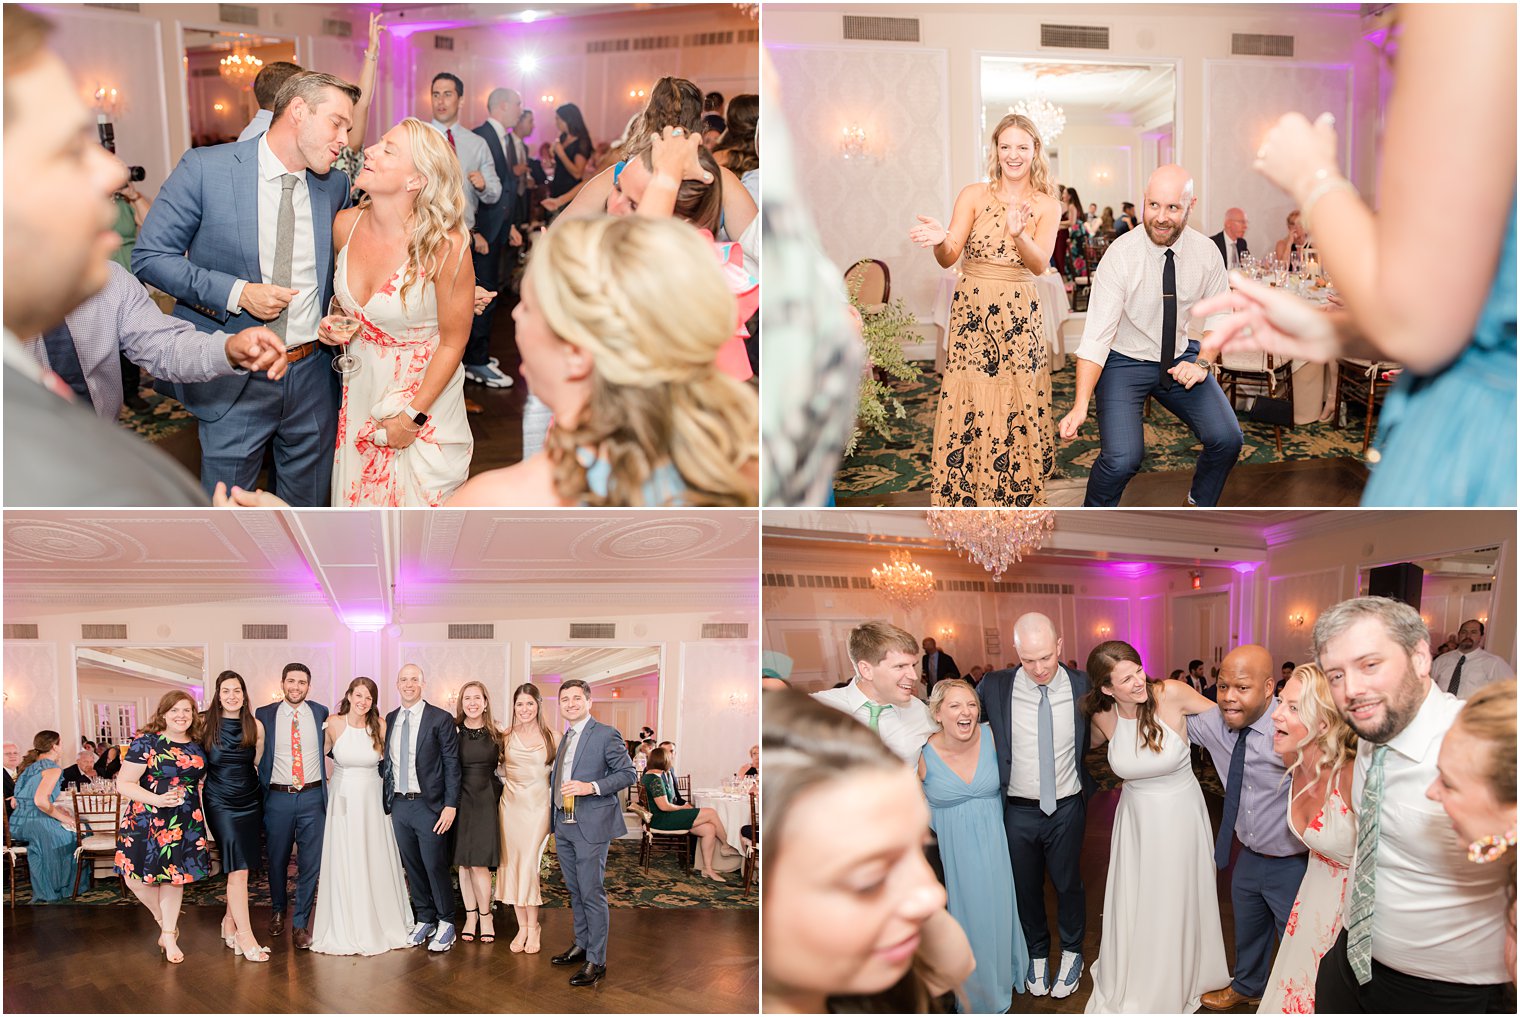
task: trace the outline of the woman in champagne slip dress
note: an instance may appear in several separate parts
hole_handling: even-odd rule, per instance
[[[931,503],[939,507],[1024,506],[1044,504],[1044,482],[1055,466],[1049,358],[1034,271],[1046,270],[1059,214],[1037,132],[1027,119],[1010,113],[995,128],[990,183],[968,185],[957,198],[949,229],[922,215],[909,238],[933,249],[944,268],[960,261],[962,274],[952,301],[947,337],[948,352],[933,436]]]
[[[357,183],[370,195],[358,209],[343,211],[335,224],[336,253],[334,294],[361,325],[346,351],[359,359],[358,369],[345,376],[332,485],[333,506],[436,506],[467,479],[474,442],[465,410],[462,354],[473,315],[473,276],[462,226],[463,194],[447,143],[434,129],[408,117],[368,150]],[[438,238],[432,249],[420,254],[415,248],[419,234]]]
[[[530,683],[518,686],[513,695],[513,726],[508,730],[503,768],[504,787],[499,804],[502,845],[494,899],[513,906],[519,929],[509,948],[514,952],[538,953],[540,948],[539,909],[543,902],[540,885],[540,861],[549,830],[551,801],[550,776],[557,744],[551,732],[541,718],[541,695],[537,687]]]

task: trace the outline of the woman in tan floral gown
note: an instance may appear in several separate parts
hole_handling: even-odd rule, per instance
[[[1049,364],[1035,275],[1046,271],[1061,213],[1038,133],[1027,118],[1010,113],[994,129],[988,182],[966,186],[957,198],[949,228],[923,215],[909,235],[917,245],[933,248],[937,261],[946,268],[961,260],[962,277],[955,292],[950,315],[948,356],[934,430],[932,504],[939,506],[1026,506],[1044,504],[1044,482],[1055,464]]]

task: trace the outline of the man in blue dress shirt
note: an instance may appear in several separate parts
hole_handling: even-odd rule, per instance
[[[1188,737],[1209,752],[1226,790],[1223,818],[1216,842],[1216,864],[1221,871],[1230,865],[1233,840],[1241,842],[1230,881],[1235,920],[1235,963],[1231,985],[1202,995],[1203,1006],[1216,1011],[1259,1002],[1270,972],[1274,931],[1280,941],[1307,867],[1307,847],[1293,835],[1287,821],[1291,784],[1282,761],[1273,750],[1273,659],[1265,648],[1249,644],[1233,650],[1222,662],[1216,689],[1219,709],[1188,717]]]

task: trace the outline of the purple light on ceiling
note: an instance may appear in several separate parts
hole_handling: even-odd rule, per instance
[[[382,614],[365,612],[351,614],[340,610],[340,616],[347,627],[351,630],[357,632],[379,632],[385,627],[388,621]]]
[[[1129,579],[1137,579],[1154,573],[1159,570],[1159,566],[1150,562],[1111,562],[1101,565],[1102,570],[1118,577]]]
[[[1251,574],[1260,569],[1263,563],[1259,562],[1238,562],[1230,566],[1234,571],[1243,575]]]

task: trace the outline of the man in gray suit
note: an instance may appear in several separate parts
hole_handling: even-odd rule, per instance
[[[269,131],[254,140],[188,151],[165,183],[143,225],[131,259],[135,275],[178,299],[174,313],[203,331],[236,330],[265,322],[285,343],[289,368],[280,379],[240,374],[200,383],[174,385],[174,394],[200,420],[201,484],[209,494],[219,481],[253,490],[268,446],[274,444],[277,495],[293,506],[322,506],[329,502],[340,392],[338,375],[331,369],[331,348],[316,341],[317,326],[327,309],[333,286],[332,219],[349,201],[349,179],[341,172],[329,172],[347,139],[358,88],[331,75],[307,71],[292,76],[279,91]]]
[[[591,693],[588,683],[572,678],[562,683],[559,695],[560,712],[568,727],[561,742],[551,781],[555,797],[551,807],[551,819],[561,869],[571,898],[575,938],[573,946],[552,958],[553,965],[581,965],[570,981],[571,986],[594,986],[605,976],[610,914],[604,884],[606,862],[611,841],[627,832],[618,793],[635,783],[636,772],[620,732],[590,717]],[[573,811],[563,808],[566,798],[573,799]]]
[[[111,195],[126,183],[125,166],[90,139],[94,118],[80,100],[66,65],[45,44],[52,25],[38,14],[14,4],[4,7],[4,341],[4,481],[7,506],[204,505],[206,500],[187,473],[161,450],[101,420],[78,402],[68,384],[30,355],[19,338],[41,335],[107,283],[109,255],[121,242],[111,228],[114,212]]]

